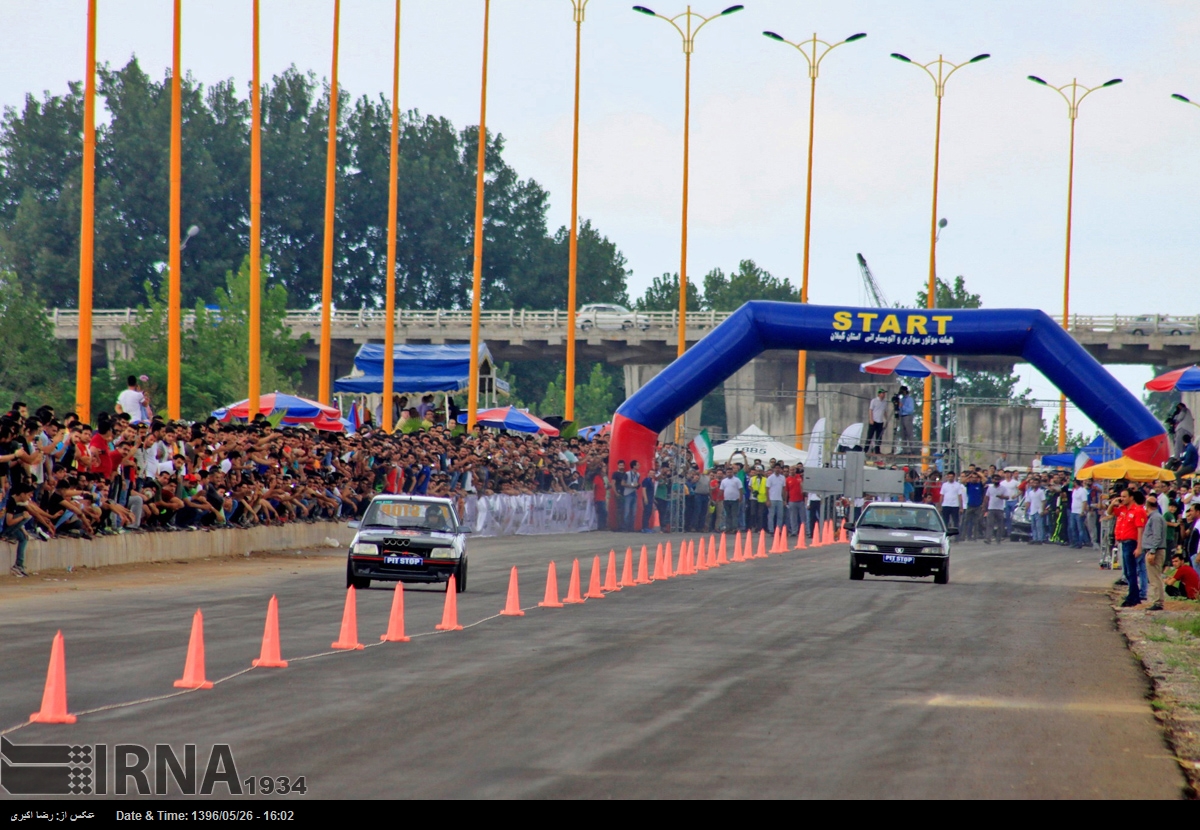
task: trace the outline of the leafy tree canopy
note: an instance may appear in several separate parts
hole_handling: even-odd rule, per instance
[[[45,404],[53,405],[60,415],[73,405],[73,375],[66,363],[63,345],[54,340],[51,325],[35,292],[21,283],[12,272],[0,270],[0,354],[0,406],[6,409],[15,400],[25,400],[33,408]]]

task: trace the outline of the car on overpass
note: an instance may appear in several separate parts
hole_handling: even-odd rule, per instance
[[[606,330],[630,330],[637,328],[642,331],[646,331],[650,326],[649,320],[636,312],[617,304],[590,304],[580,307],[577,313],[577,325],[581,330],[586,331],[593,329]]]
[[[950,538],[958,534],[958,529],[946,527],[939,511],[932,505],[907,502],[873,502],[867,506],[854,524],[850,544],[850,580],[862,580],[866,574],[917,577],[933,576],[936,584],[947,584],[949,580]]]
[[[468,560],[466,545],[467,529],[463,526],[450,499],[426,496],[384,494],[374,497],[361,520],[349,524],[357,532],[349,548],[346,577],[347,587],[368,588],[372,580],[412,583],[448,583],[451,576],[455,577],[457,593],[466,591]]]
[[[1145,336],[1158,334],[1174,336],[1195,335],[1197,331],[1195,318],[1189,318],[1166,315],[1140,315],[1123,320],[1118,327],[1120,331],[1129,333],[1135,336]]]

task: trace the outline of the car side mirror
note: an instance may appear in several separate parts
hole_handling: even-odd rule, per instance
[[[855,523],[848,522],[843,525],[847,532],[851,532],[855,530]]]
[[[353,530],[357,530],[361,527],[361,523],[357,520],[353,520],[348,523],[349,529]]]
[[[960,532],[958,528],[949,528],[946,532],[947,536],[957,536]]]

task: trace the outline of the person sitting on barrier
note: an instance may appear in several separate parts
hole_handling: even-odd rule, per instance
[[[1198,452],[1196,447],[1193,442],[1193,436],[1187,432],[1182,435],[1182,448],[1180,454],[1180,467],[1177,472],[1177,475],[1182,476],[1195,473],[1198,461]]]
[[[1179,554],[1175,554],[1172,561],[1174,569],[1165,579],[1165,591],[1168,596],[1192,600],[1196,599],[1200,591],[1200,574]]]

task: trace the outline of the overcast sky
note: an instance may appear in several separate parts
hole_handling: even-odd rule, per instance
[[[927,275],[935,100],[932,81],[918,69],[888,58],[893,50],[923,62],[943,54],[955,63],[987,51],[993,57],[953,76],[944,101],[939,214],[950,221],[938,249],[941,276],[963,275],[988,307],[1034,306],[1061,315],[1068,130],[1067,106],[1056,94],[1024,79],[1034,73],[1053,83],[1124,81],[1085,100],[1078,123],[1072,309],[1080,313],[1199,312],[1186,287],[1195,283],[1200,213],[1200,110],[1169,99],[1175,91],[1200,100],[1200,4],[1194,0],[965,2],[961,0],[844,0],[819,6],[787,0],[751,0],[740,13],[715,21],[698,37],[693,67],[690,275],[749,259],[799,284],[808,88],[803,57],[760,34],[768,28],[796,40],[814,33],[833,41],[863,30],[869,37],[836,50],[824,63],[818,85],[810,299],[817,303],[859,304],[865,301],[854,253],[863,252],[889,299],[910,302]],[[580,209],[629,257],[634,297],[659,273],[678,271],[684,63],[679,37],[666,23],[635,14],[626,0],[590,0],[584,34]],[[493,0],[488,126],[506,137],[509,163],[550,190],[552,226],[568,221],[574,31],[569,0]],[[401,106],[449,117],[459,126],[478,121],[483,0],[404,0]],[[25,93],[60,92],[84,71],[85,0],[0,0],[0,106],[19,105]],[[186,70],[205,83],[232,77],[245,87],[250,71],[250,0],[184,0],[183,60]],[[262,0],[264,77],[294,65],[328,76],[333,0]],[[151,76],[161,76],[170,63],[170,0],[100,0],[98,57],[118,65],[135,53]],[[345,0],[342,12],[341,85],[355,96],[390,91],[392,1]],[[1133,388],[1150,376],[1146,368],[1117,371]],[[1028,372],[1038,395],[1050,395],[1050,385]],[[695,10],[711,14],[724,7],[721,0]]]

